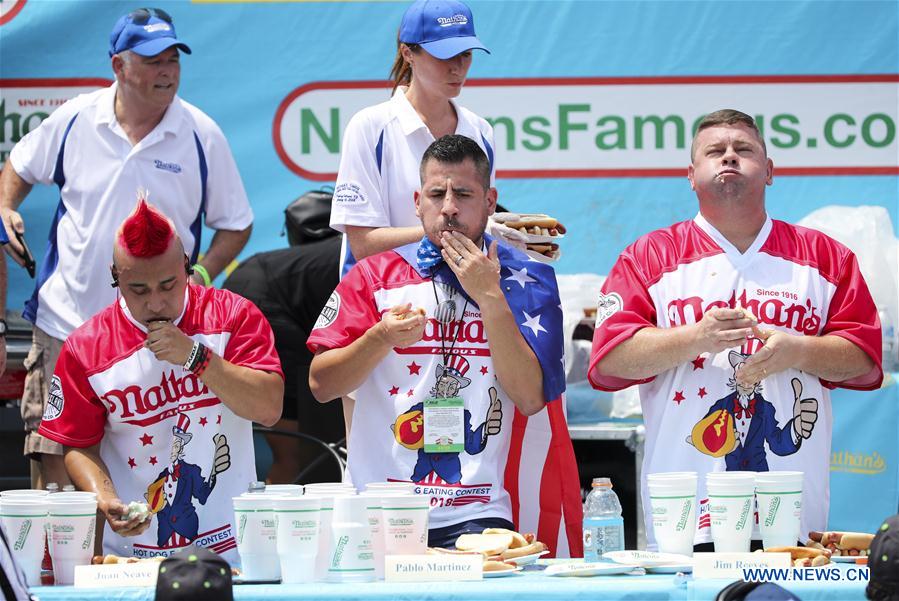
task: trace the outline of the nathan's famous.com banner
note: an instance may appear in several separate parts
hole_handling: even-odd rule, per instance
[[[469,80],[459,102],[488,120],[494,127],[499,177],[593,177],[682,176],[688,159],[688,150],[696,124],[706,113],[726,106],[751,113],[757,120],[779,172],[784,175],[899,174],[899,142],[896,135],[899,118],[899,75],[763,76],[737,77],[507,79]],[[274,145],[284,164],[300,177],[319,181],[335,180],[342,133],[351,116],[361,108],[387,100],[390,90],[383,81],[356,82],[315,82],[298,87],[282,101],[273,124]]]
[[[21,138],[34,129],[56,109],[70,99],[80,94],[88,93],[111,84],[110,80],[99,78],[67,78],[63,79],[0,79],[0,164],[5,163],[10,151]]]

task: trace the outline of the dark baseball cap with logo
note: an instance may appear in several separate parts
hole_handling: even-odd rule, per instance
[[[162,9],[154,8],[139,8],[118,19],[110,35],[109,57],[127,50],[146,57],[157,55],[171,47],[175,46],[189,55],[191,51],[187,45],[177,39],[172,17]]]
[[[866,588],[866,596],[873,601],[899,601],[899,513],[886,519],[878,529],[870,546],[868,558],[869,582]]]
[[[160,601],[233,601],[232,578],[230,565],[219,555],[208,549],[191,545],[167,558],[161,563],[157,580],[155,600]]]
[[[476,36],[471,10],[462,2],[455,0],[416,0],[406,11],[402,20],[399,33],[399,41],[408,44],[417,44],[437,59],[448,59],[468,50],[479,49],[489,52]]]

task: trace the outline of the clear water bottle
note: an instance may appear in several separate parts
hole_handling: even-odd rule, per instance
[[[604,553],[624,549],[624,533],[622,513],[622,507],[609,478],[593,478],[592,489],[586,499],[584,509],[583,534],[584,560],[588,562],[595,561],[601,558]]]

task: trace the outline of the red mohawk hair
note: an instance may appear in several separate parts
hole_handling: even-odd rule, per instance
[[[157,209],[148,203],[144,194],[139,192],[137,207],[123,223],[119,230],[118,243],[129,255],[139,258],[151,258],[163,254],[169,247],[175,235],[171,222]]]

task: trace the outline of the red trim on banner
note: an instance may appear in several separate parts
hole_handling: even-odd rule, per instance
[[[14,78],[6,79],[0,78],[0,87],[77,87],[88,86],[107,87],[111,85],[114,81],[104,78]]]
[[[22,9],[26,3],[27,0],[18,0],[13,6],[13,8],[6,12],[4,15],[0,16],[0,26],[1,26],[11,21]]]
[[[881,74],[829,75],[769,75],[713,76],[619,77],[489,78],[468,80],[464,85],[472,87],[547,86],[696,85],[723,84],[761,84],[784,83],[809,84],[832,83],[899,83],[899,73]],[[302,94],[317,90],[329,90],[379,88],[390,89],[392,82],[384,80],[362,80],[358,81],[320,81],[304,84],[295,89],[280,103],[273,120],[272,135],[276,153],[288,169],[299,176],[312,181],[333,182],[337,176],[336,172],[320,173],[307,170],[296,164],[285,151],[280,132],[281,121],[289,105]],[[611,178],[676,177],[686,176],[686,167],[679,168],[573,169],[498,169],[497,178]],[[871,175],[899,175],[899,166],[843,167],[810,167],[777,167],[776,174],[780,176],[848,176]]]

